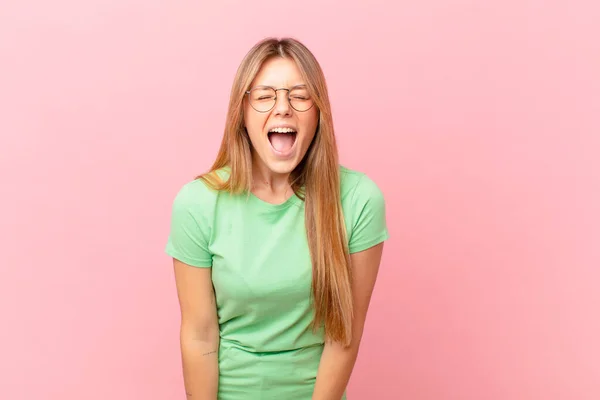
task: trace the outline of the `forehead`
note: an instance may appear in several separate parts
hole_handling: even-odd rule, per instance
[[[252,83],[252,86],[270,86],[279,88],[282,87],[290,87],[306,83],[302,77],[300,70],[294,61],[288,58],[276,57],[265,62],[262,66]]]

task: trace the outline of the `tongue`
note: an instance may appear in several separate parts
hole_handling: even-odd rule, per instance
[[[275,150],[279,152],[285,152],[289,151],[292,147],[294,143],[294,138],[293,134],[283,133],[271,133],[269,136],[272,145]]]

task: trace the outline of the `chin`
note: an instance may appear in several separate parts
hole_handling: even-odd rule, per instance
[[[296,168],[299,163],[296,159],[292,159],[290,160],[272,160],[267,163],[267,167],[274,173],[279,174],[288,174],[292,172]]]

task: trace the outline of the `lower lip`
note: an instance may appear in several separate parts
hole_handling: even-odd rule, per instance
[[[299,134],[296,134],[296,138],[292,146],[289,150],[285,152],[281,152],[274,149],[268,137],[267,138],[267,139],[269,146],[274,154],[279,158],[290,158],[293,154],[298,140],[297,135]]]

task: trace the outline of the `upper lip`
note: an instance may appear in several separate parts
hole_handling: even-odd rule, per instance
[[[270,126],[267,131],[268,132],[276,128],[288,128],[292,129],[297,132],[297,128],[295,126],[288,124],[276,124],[271,126]]]

